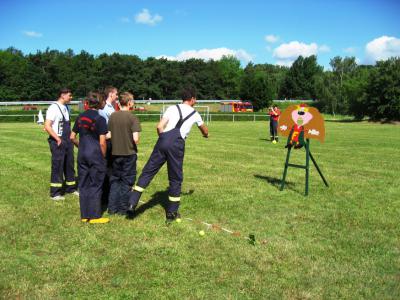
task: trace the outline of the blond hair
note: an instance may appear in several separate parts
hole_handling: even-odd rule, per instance
[[[129,101],[133,101],[134,99],[134,98],[133,94],[132,94],[128,92],[124,92],[120,94],[119,102],[121,106],[127,106],[129,102]]]

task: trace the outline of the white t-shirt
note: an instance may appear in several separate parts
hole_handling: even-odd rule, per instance
[[[51,120],[52,122],[52,128],[54,131],[58,136],[62,136],[63,130],[63,126],[60,124],[63,120],[63,114],[66,121],[70,120],[69,112],[66,106],[62,104],[58,103],[54,102],[56,103],[51,104],[48,109],[46,113],[46,120]]]
[[[168,107],[163,116],[163,117],[168,119],[168,122],[164,131],[165,132],[169,131],[175,128],[175,127],[178,122],[180,117],[178,109],[175,104],[172,106]],[[187,137],[190,131],[193,124],[195,123],[199,126],[203,125],[203,121],[199,113],[197,112],[183,123],[180,129],[180,132],[183,139]],[[185,104],[179,104],[182,114],[182,120],[187,116],[194,111],[194,108],[189,105]]]
[[[99,110],[99,114],[105,118],[106,119],[106,123],[108,124],[109,118],[112,113],[115,112],[113,105],[106,102],[106,103],[103,109]]]

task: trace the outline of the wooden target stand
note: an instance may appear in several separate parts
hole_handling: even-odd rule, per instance
[[[309,188],[309,169],[310,163],[309,165],[310,158],[313,163],[324,183],[326,187],[329,187],[328,183],[322,173],[316,161],[312,155],[310,151],[310,143],[309,139],[306,139],[305,149],[306,151],[306,164],[304,165],[293,164],[289,163],[290,154],[292,149],[292,147],[288,148],[286,160],[284,169],[283,176],[281,183],[280,190],[281,191],[284,189],[286,176],[287,174],[288,167],[293,167],[298,168],[305,169],[306,174],[305,179],[305,196],[308,196]]]

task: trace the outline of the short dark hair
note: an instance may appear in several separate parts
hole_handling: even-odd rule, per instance
[[[63,94],[71,93],[71,90],[68,88],[64,88],[60,89],[60,90],[58,94],[58,97],[61,97],[62,93]]]
[[[187,88],[183,89],[182,94],[181,92],[182,101],[188,101],[192,99],[192,98],[196,98],[196,92],[194,88],[190,87],[185,87]]]
[[[93,92],[89,92],[89,93],[86,99],[88,102],[89,108],[93,108],[98,109],[100,105],[104,100],[103,96],[100,92],[94,91]]]
[[[119,101],[120,105],[124,107],[128,105],[129,101],[133,101],[134,97],[133,94],[132,94],[128,92],[124,92],[120,94],[120,98]]]
[[[115,91],[113,90],[117,90],[117,88],[113,86],[107,86],[104,90],[104,94],[105,98],[107,98],[110,92]]]

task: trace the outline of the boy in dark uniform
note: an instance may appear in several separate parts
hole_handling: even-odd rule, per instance
[[[98,108],[101,102],[101,95],[97,93],[90,93],[88,97],[89,109],[79,115],[74,125],[70,138],[73,143],[78,147],[78,172],[79,180],[80,202],[81,218],[83,222],[88,222],[94,224],[107,223],[110,219],[101,217],[102,211],[101,207],[102,187],[106,172],[106,162],[105,158],[106,152],[106,135],[108,131],[105,119],[98,112]],[[75,137],[79,134],[79,140]]]
[[[166,213],[167,223],[180,218],[178,211],[180,203],[181,186],[183,179],[183,162],[185,147],[185,140],[189,133],[193,124],[196,123],[204,138],[208,138],[208,128],[205,126],[199,113],[195,111],[193,107],[196,102],[196,95],[193,89],[188,88],[183,91],[182,96],[183,103],[178,105],[170,106],[165,112],[157,126],[157,130],[159,137],[151,155],[143,170],[133,191],[130,195],[129,204],[129,212],[132,214],[139,201],[141,194],[161,168],[165,162],[167,162],[169,185],[169,200]]]

